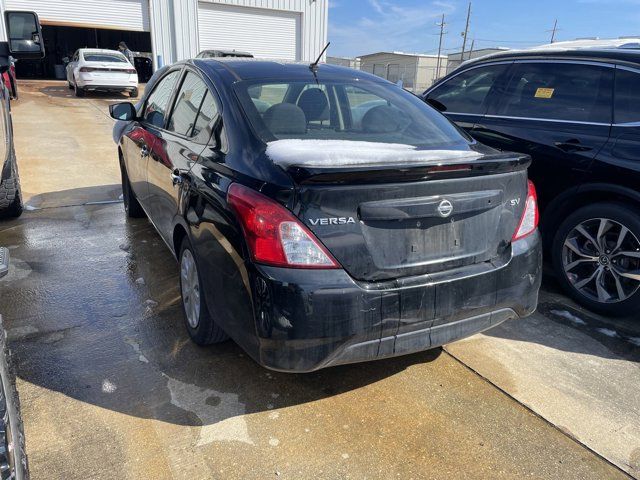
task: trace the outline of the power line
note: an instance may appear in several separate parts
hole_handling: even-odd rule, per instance
[[[551,38],[550,43],[554,43],[557,31],[559,30],[557,27],[558,21],[559,20],[555,19],[554,26],[552,30],[548,30],[545,32],[551,32]]]
[[[438,52],[437,65],[435,75],[435,81],[440,75],[441,61],[442,45],[443,37],[445,33],[444,28],[446,24],[445,21],[445,16],[443,13],[441,22],[436,25],[440,27],[440,34]]]
[[[466,25],[465,30],[463,34],[463,43],[462,50],[461,59],[464,59],[464,56],[468,33],[471,14],[471,2],[469,2],[468,10],[467,14]]]

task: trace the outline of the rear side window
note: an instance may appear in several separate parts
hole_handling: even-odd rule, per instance
[[[615,96],[615,123],[627,123],[640,122],[640,74],[622,69],[616,69]]]
[[[429,94],[428,99],[437,101],[445,107],[443,111],[451,113],[484,114],[485,110],[485,102],[491,89],[501,74],[505,72],[507,65],[492,65],[483,67],[476,68],[463,72],[444,83]]]
[[[153,91],[149,96],[146,103],[143,116],[145,122],[160,128],[164,128],[165,119],[169,107],[169,103],[175,85],[181,72],[177,70],[171,72],[161,79]]]
[[[194,136],[194,127],[201,108],[207,94],[207,87],[199,77],[191,72],[188,72],[185,77],[177,96],[176,102],[167,127],[168,130],[189,137]]]
[[[513,75],[506,93],[503,98],[498,114],[506,116],[582,122],[611,123],[611,113],[613,69],[594,65],[564,63],[516,63],[513,67]]]
[[[215,119],[219,112],[219,109],[211,91],[207,91],[200,108],[199,113],[192,131],[192,136],[194,137],[198,136],[201,132],[205,132],[205,136],[203,140],[208,140],[210,132],[211,122]]]

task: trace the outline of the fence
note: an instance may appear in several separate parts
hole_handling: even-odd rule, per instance
[[[373,74],[394,83],[402,82],[402,86],[406,89],[415,93],[421,93],[433,84],[437,79],[442,77],[447,73],[447,69],[446,65],[442,65],[438,74],[436,66],[417,66],[414,64],[396,64],[390,63],[386,64],[379,63],[369,64],[360,65],[360,70]]]

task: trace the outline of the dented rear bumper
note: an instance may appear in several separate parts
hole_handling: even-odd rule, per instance
[[[253,357],[266,367],[280,371],[307,372],[330,366],[397,356],[437,347],[491,328],[506,320],[528,316],[536,310],[542,272],[542,254],[539,233],[513,243],[509,257],[501,262],[489,262],[456,270],[380,283],[355,282],[344,270],[311,271],[259,266],[255,269],[254,308],[258,339]]]

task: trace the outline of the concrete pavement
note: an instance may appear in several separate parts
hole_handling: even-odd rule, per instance
[[[0,244],[11,247],[12,263],[10,274],[0,281],[0,305],[18,364],[18,380],[33,478],[209,479],[214,478],[570,478],[582,479],[627,478],[624,473],[565,434],[565,429],[579,439],[578,428],[555,427],[514,400],[520,391],[528,394],[519,399],[552,421],[569,417],[559,393],[579,398],[580,409],[609,405],[610,409],[593,418],[596,426],[611,416],[621,426],[634,417],[632,389],[613,387],[606,377],[635,372],[621,339],[588,341],[569,323],[561,323],[544,311],[529,321],[513,323],[452,347],[451,352],[511,395],[506,395],[448,354],[439,350],[390,360],[334,368],[303,376],[267,372],[245,356],[232,342],[203,349],[188,341],[179,299],[177,265],[147,220],[126,221],[121,203],[99,204],[119,198],[119,174],[106,111],[109,98],[74,99],[39,83],[23,87],[14,114],[20,170],[31,210],[17,220],[0,223]],[[574,367],[580,362],[570,356],[578,346],[586,358],[596,355],[608,359],[597,370],[562,368],[563,361]],[[526,389],[539,382],[551,398],[546,409],[535,408],[541,392]],[[511,361],[530,362],[530,369],[513,368]],[[546,350],[538,366],[536,345]],[[633,446],[634,429],[628,429],[627,444]],[[621,459],[634,451],[617,447]],[[564,390],[549,388],[551,382],[567,386]],[[569,343],[549,342],[548,335]],[[599,383],[599,390],[580,383]],[[67,161],[61,170],[54,164]],[[526,380],[535,371],[535,382]]]

